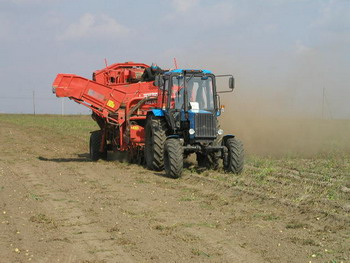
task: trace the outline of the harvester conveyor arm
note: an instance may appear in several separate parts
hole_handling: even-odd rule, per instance
[[[67,97],[72,99],[78,103],[83,105],[91,109],[98,115],[102,117],[108,118],[108,112],[115,112],[119,107],[125,96],[125,92],[121,90],[106,86],[91,80],[72,74],[58,74],[53,84],[53,91],[57,97]],[[113,121],[117,121],[116,120],[112,118]]]

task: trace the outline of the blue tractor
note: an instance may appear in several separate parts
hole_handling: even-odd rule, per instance
[[[176,69],[157,75],[154,84],[159,87],[161,96],[162,106],[158,108],[153,108],[149,113],[146,120],[145,139],[145,149],[144,153],[147,168],[159,171],[165,169],[166,175],[170,177],[176,178],[180,177],[183,171],[183,166],[184,158],[193,153],[196,153],[198,165],[213,169],[217,168],[219,164],[219,159],[223,159],[223,167],[225,171],[237,174],[242,172],[244,161],[244,151],[242,143],[233,135],[224,135],[222,130],[219,125],[218,118],[221,114],[220,98],[218,93],[225,92],[232,92],[234,88],[234,79],[232,75],[219,75],[215,76],[211,71],[205,70],[198,70]],[[229,86],[229,90],[218,92],[216,86],[216,77],[228,77]]]

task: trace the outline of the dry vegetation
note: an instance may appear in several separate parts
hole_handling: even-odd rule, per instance
[[[117,160],[90,162],[87,156],[87,147],[89,132],[98,128],[88,116],[52,116],[0,115],[0,203],[1,207],[0,232],[0,254],[3,262],[146,262],[322,262],[337,263],[350,261],[350,149],[347,137],[350,131],[350,121],[292,120],[288,121],[274,120],[235,121],[235,126],[240,128],[237,132],[244,141],[248,151],[246,168],[243,174],[236,176],[219,171],[205,171],[198,169],[191,159],[187,160],[184,177],[177,180],[166,178],[163,173],[149,171],[142,167]]]

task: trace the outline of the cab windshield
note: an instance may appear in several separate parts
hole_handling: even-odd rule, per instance
[[[189,109],[196,110],[206,110],[210,111],[214,110],[213,82],[212,77],[206,77],[204,78],[200,76],[188,75],[190,76],[186,76],[186,81],[185,85],[187,93],[187,102],[189,106]],[[185,91],[184,86],[184,77],[180,76],[173,76],[172,78],[171,97],[170,108],[180,110],[184,108],[184,95]]]

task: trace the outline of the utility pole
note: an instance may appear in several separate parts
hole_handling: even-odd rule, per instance
[[[35,102],[35,92],[33,89],[33,107],[34,117],[36,115],[36,111]]]

